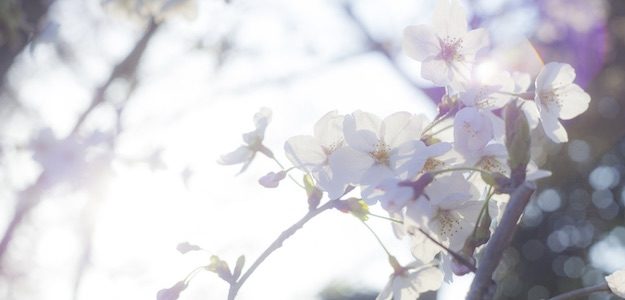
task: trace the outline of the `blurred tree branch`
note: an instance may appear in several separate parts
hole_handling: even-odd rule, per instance
[[[74,126],[69,136],[76,135],[92,111],[106,100],[105,94],[108,89],[115,80],[122,78],[133,82],[136,74],[137,69],[149,42],[160,25],[153,20],[150,20],[149,24],[139,40],[126,57],[113,68],[107,80],[98,88],[97,88],[90,104],[79,117]],[[0,241],[0,269],[2,265],[2,260],[7,250],[17,228],[21,223],[27,214],[41,202],[43,192],[48,188],[48,181],[53,174],[50,174],[50,170],[43,170],[36,181],[30,186],[23,191],[19,193],[17,205],[11,218]]]

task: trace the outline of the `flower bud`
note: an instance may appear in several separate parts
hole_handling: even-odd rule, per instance
[[[211,260],[210,264],[205,267],[206,270],[216,273],[218,276],[227,282],[231,282],[233,281],[233,277],[228,265],[225,261],[221,260],[218,256],[213,255],[210,260]]]
[[[179,297],[181,292],[186,289],[187,285],[187,283],[183,280],[178,282],[173,286],[169,288],[160,290],[157,293],[157,300],[177,300]]]
[[[267,188],[275,188],[279,185],[280,181],[286,177],[286,172],[284,171],[280,171],[276,173],[274,172],[270,172],[264,176],[260,178],[258,182],[263,186]]]

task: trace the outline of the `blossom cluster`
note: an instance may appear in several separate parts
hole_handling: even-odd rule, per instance
[[[311,209],[316,207],[322,194],[329,200],[341,200],[354,190],[361,205],[346,205],[343,210],[352,211],[359,209],[366,215],[368,206],[380,205],[388,214],[397,238],[409,238],[415,262],[403,266],[389,254],[393,271],[389,283],[377,299],[414,299],[422,292],[438,289],[443,281],[452,281],[452,274],[463,275],[475,269],[477,253],[488,240],[504,209],[512,188],[527,180],[537,180],[551,174],[538,168],[530,155],[530,145],[539,142],[536,135],[544,135],[557,144],[568,141],[567,133],[560,120],[570,120],[586,111],[591,97],[574,82],[576,72],[569,64],[553,62],[546,64],[532,82],[531,75],[515,72],[501,71],[487,78],[476,75],[476,65],[485,60],[490,49],[488,32],[482,28],[469,30],[465,11],[456,0],[439,0],[430,25],[416,25],[405,28],[403,46],[407,55],[421,63],[421,76],[447,91],[439,106],[439,113],[433,121],[423,115],[402,111],[384,117],[358,110],[348,114],[330,111],[315,123],[312,135],[300,135],[289,138],[283,146],[292,168],[270,173],[258,180],[263,186],[273,188],[293,170],[299,169],[308,176],[309,205],[312,194],[317,198]],[[258,151],[274,159],[273,154],[261,143],[272,114],[265,108],[255,116],[256,130],[244,135],[245,145],[221,158],[222,165],[242,163],[244,171]]]

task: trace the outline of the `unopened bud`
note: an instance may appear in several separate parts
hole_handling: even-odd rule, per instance
[[[179,297],[181,292],[186,289],[187,285],[185,281],[183,280],[178,282],[173,286],[169,288],[160,290],[157,293],[157,300],[177,300]]]
[[[219,277],[228,282],[231,282],[233,277],[228,265],[225,261],[221,260],[218,256],[213,255],[210,260],[211,260],[210,264],[204,268],[207,270],[216,273]]]
[[[264,176],[260,178],[258,182],[263,186],[267,188],[275,188],[279,185],[280,181],[286,177],[286,172],[284,171],[280,171],[276,173],[274,172],[270,172]]]
[[[368,216],[369,212],[368,206],[362,199],[352,198],[347,199],[339,201],[336,208],[345,213],[350,213],[358,218],[363,221],[368,220]]]

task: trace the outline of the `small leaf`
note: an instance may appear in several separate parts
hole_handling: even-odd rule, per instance
[[[198,251],[203,249],[197,245],[191,244],[188,242],[184,242],[179,244],[178,244],[176,248],[181,254],[185,254],[191,251]]]
[[[157,300],[177,300],[179,297],[181,292],[187,288],[187,283],[183,280],[178,282],[173,286],[169,288],[160,290],[157,293]]]
[[[238,279],[242,272],[245,262],[245,256],[243,255],[241,255],[237,260],[235,265],[232,277],[232,280],[235,281]]]

